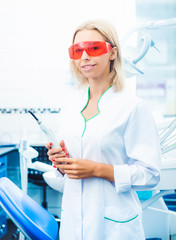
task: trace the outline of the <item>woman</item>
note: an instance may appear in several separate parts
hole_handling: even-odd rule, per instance
[[[87,86],[86,92],[81,92],[80,97],[71,98],[68,107],[63,108],[63,115],[61,116],[60,133],[64,140],[60,141],[60,147],[51,150],[51,144],[47,144],[49,158],[57,169],[57,175],[56,180],[59,183],[64,182],[62,205],[60,236],[60,240],[141,240],[145,239],[142,223],[142,213],[140,203],[135,190],[147,190],[156,186],[160,179],[159,175],[160,149],[157,131],[149,110],[145,103],[140,99],[133,96],[129,96],[123,88],[122,62],[119,44],[115,31],[112,26],[103,21],[90,21],[81,25],[75,32],[73,36],[72,46],[69,49],[69,53],[73,70],[82,85]]]

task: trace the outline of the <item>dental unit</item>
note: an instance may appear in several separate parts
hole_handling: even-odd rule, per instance
[[[53,189],[60,192],[63,187],[63,185],[56,184],[55,179],[55,178],[58,174],[58,173],[57,169],[54,169],[51,165],[43,163],[35,162],[37,168],[41,170],[39,171],[43,171],[43,177],[46,183]],[[52,142],[52,147],[55,148],[59,147],[60,146],[59,142],[54,134],[50,128],[49,128],[40,120],[36,116],[33,112],[29,110],[28,112],[30,113],[37,122],[39,126],[44,133],[46,135],[49,142]],[[64,180],[63,183],[64,185]],[[64,178],[65,180],[65,177]]]

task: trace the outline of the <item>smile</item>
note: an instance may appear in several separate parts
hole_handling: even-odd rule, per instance
[[[90,65],[85,65],[81,66],[81,68],[88,71],[93,69],[96,64],[91,64],[93,65],[88,64]]]

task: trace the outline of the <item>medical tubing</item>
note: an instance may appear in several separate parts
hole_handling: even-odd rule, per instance
[[[174,119],[169,126],[165,129],[164,130],[160,135],[160,144],[162,144],[174,130],[176,127],[176,119]]]
[[[176,149],[176,143],[173,144],[173,145],[166,147],[168,148],[161,149],[162,154],[166,153],[174,149]]]
[[[28,111],[34,118],[39,124],[40,121],[39,120],[31,110],[28,110]]]
[[[173,135],[166,139],[166,140],[162,145],[161,143],[161,148],[164,149],[164,148],[169,146],[175,142],[176,142],[176,134]]]

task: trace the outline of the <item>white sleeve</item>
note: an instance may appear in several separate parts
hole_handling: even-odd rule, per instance
[[[156,186],[160,179],[160,167],[161,155],[159,139],[157,130],[152,116],[147,106],[144,102],[139,102],[136,106],[130,115],[124,133],[124,141],[126,152],[128,159],[128,163],[123,165],[115,165],[114,167],[115,185],[117,192],[123,192],[127,191],[131,189],[140,190],[145,190],[150,189]]]
[[[66,175],[62,175],[57,169],[53,169],[52,171],[44,172],[42,175],[46,183],[53,189],[62,193],[64,188],[65,181],[67,177]]]

